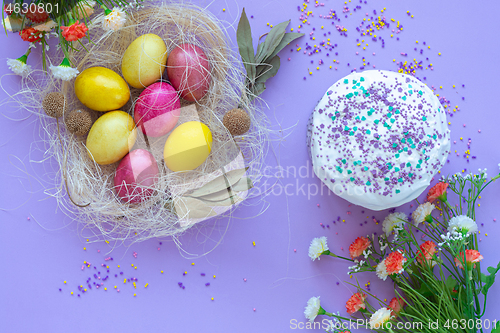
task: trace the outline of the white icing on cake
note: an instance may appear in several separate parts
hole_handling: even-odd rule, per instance
[[[373,70],[360,73],[353,73],[341,79],[329,88],[311,115],[308,132],[308,144],[315,174],[336,194],[352,203],[373,210],[380,210],[396,207],[415,199],[423,192],[446,161],[450,148],[450,132],[447,126],[445,109],[431,90],[425,85],[414,77],[394,72]]]

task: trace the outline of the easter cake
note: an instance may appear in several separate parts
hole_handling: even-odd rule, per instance
[[[359,73],[354,72],[333,84],[321,99],[311,115],[308,127],[308,146],[314,172],[334,193],[352,203],[373,210],[381,210],[399,206],[416,198],[422,193],[447,160],[450,147],[450,132],[447,126],[445,110],[431,90],[424,84],[414,77],[389,71],[372,70]]]

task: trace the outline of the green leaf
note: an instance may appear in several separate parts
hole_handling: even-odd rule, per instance
[[[256,82],[262,82],[262,83],[266,82],[268,78],[274,77],[277,73],[280,67],[280,58],[277,56],[273,57],[269,63],[270,64],[264,64],[257,66],[257,73]]]
[[[496,268],[494,267],[488,267],[487,270],[490,274],[491,275],[486,275],[483,273],[481,273],[481,281],[486,284],[483,285],[481,292],[485,295],[487,294],[490,287],[494,284],[495,280],[496,274],[500,269],[500,261]]]
[[[492,330],[491,333],[500,333],[500,321],[497,321],[495,326]]]
[[[302,33],[285,33],[284,37],[282,39],[278,45],[268,58],[272,59],[275,56],[289,44],[296,39],[301,37],[305,35]]]
[[[269,59],[282,40],[285,34],[285,29],[290,24],[290,19],[277,25],[273,27],[266,37],[263,48],[262,53],[262,59],[258,58],[258,62],[262,62],[264,60]]]
[[[255,96],[259,96],[266,88],[265,83],[261,82],[257,82],[253,87],[253,91],[252,91]]]
[[[266,45],[265,41],[263,42],[258,44],[257,51],[255,58],[256,63],[262,63],[264,59],[265,54],[264,53],[264,49]]]
[[[249,81],[252,83],[255,81],[256,72],[255,59],[253,44],[250,25],[247,17],[244,8],[243,9],[237,30],[237,41],[241,58],[245,67]]]

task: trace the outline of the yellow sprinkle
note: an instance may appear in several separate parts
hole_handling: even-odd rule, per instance
[[[328,67],[331,69],[332,69],[332,66]]]
[[[84,261],[84,265],[85,264],[88,262]]]
[[[273,28],[273,25],[270,25],[271,28]]]
[[[297,50],[297,52],[301,50],[301,48],[300,46]]]
[[[440,86],[440,90],[441,89],[444,87]]]
[[[184,273],[186,276],[187,272],[187,271],[185,271]]]
[[[257,245],[256,244],[255,241],[252,242],[253,246]],[[311,71],[310,74],[312,74]]]
[[[216,275],[213,275],[214,280],[216,277]]]
[[[125,278],[123,282],[126,283],[126,279]]]
[[[88,289],[84,289],[85,293],[87,290]]]
[[[453,85],[453,88],[455,88],[455,85]]]
[[[104,241],[108,244],[109,244],[109,241],[107,240]]]
[[[418,40],[417,39],[416,44],[418,44]]]
[[[294,29],[292,27],[291,29],[292,33]]]
[[[319,67],[315,68],[318,70],[319,70]]]
[[[109,269],[109,266],[106,266],[107,269]]]
[[[105,287],[104,290],[107,291],[107,287]]]
[[[68,283],[66,282],[68,281],[64,281],[64,284]]]
[[[120,265],[117,265],[118,268],[120,268]]]
[[[211,300],[213,301],[214,299],[212,296]]]
[[[315,40],[315,37],[313,37],[313,40]]]
[[[86,250],[86,247],[84,247],[83,250]]]
[[[323,27],[325,26],[321,26],[321,29],[325,28]]]
[[[441,54],[442,53],[438,53],[439,57]]]
[[[478,207],[480,207],[480,204],[478,204]]]
[[[478,196],[479,199],[481,199],[481,196]]]
[[[481,233],[480,229],[478,232],[479,233]]]
[[[352,278],[354,276],[350,275],[349,278]]]
[[[441,171],[438,171],[438,173],[441,173]]]
[[[165,271],[161,270],[161,274],[163,274],[163,272]]]
[[[115,289],[117,289],[117,286],[114,286]]]
[[[145,288],[147,288],[149,284],[150,283],[146,283],[145,286]]]
[[[196,264],[194,262],[190,265],[194,266]]]
[[[75,293],[71,292],[71,296],[72,295]]]
[[[136,294],[134,292],[134,297],[136,297]]]
[[[227,11],[225,10],[227,9],[223,8],[223,12]],[[135,297],[135,294],[134,295]]]
[[[86,239],[87,243],[89,240],[90,239]]]
[[[134,288],[136,288],[136,283],[134,281],[133,284]]]
[[[267,26],[271,25],[269,24],[271,23],[267,23]]]
[[[487,232],[486,234],[485,232],[485,236],[488,236]]]
[[[388,301],[386,300],[388,299],[384,299],[384,302]]]

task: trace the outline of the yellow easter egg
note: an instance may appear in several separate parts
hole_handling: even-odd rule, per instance
[[[203,164],[211,152],[212,140],[212,135],[210,129],[203,123],[196,121],[192,121],[181,124],[173,130],[167,139],[164,149],[164,159],[165,163],[169,169],[176,172],[192,170]]]
[[[104,112],[119,109],[127,103],[130,97],[130,91],[128,86],[124,79],[118,74],[112,70],[104,67],[90,67],[79,74],[74,83],[76,96],[84,105],[91,109]]]
[[[164,41],[158,35],[152,34],[145,34],[134,40],[127,48],[122,59],[122,74],[131,87],[143,89],[161,78],[166,67],[167,57],[167,49]]]
[[[135,143],[137,135],[136,127],[133,118],[125,112],[119,110],[106,113],[97,119],[90,130],[87,138],[86,145],[90,156],[97,164],[105,165],[114,163],[122,159],[130,150]]]

